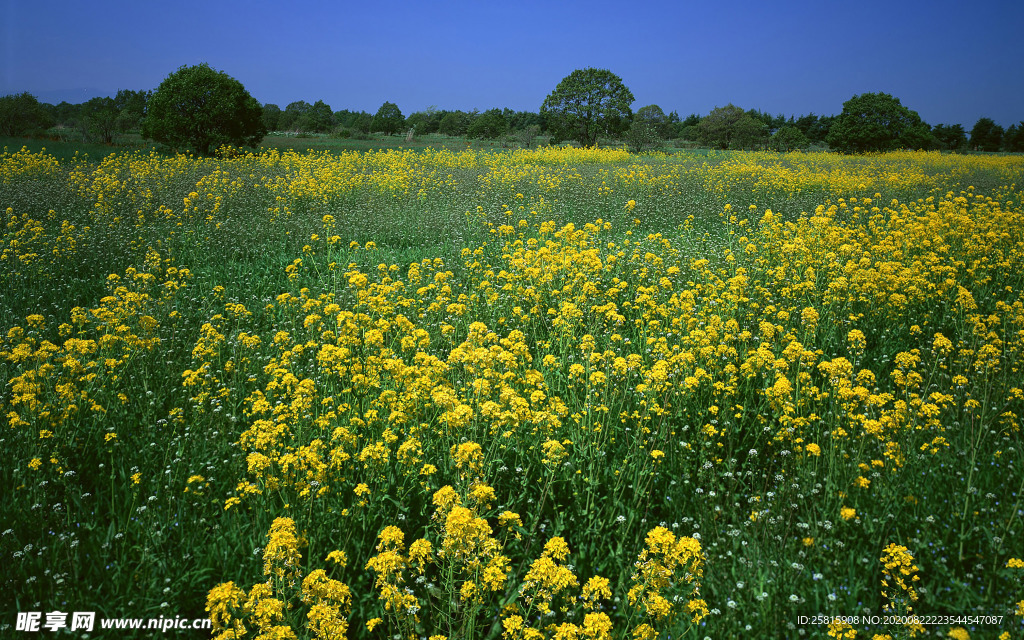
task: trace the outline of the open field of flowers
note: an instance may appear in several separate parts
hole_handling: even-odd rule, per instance
[[[883,637],[1020,638],[1024,632],[1024,158],[903,153],[869,157],[758,153],[634,156],[622,151],[551,148],[512,152],[223,153],[217,160],[136,152],[89,161],[21,151],[0,155],[0,209],[5,210],[0,274],[1,502],[0,630],[12,632],[16,611],[95,611],[110,617],[211,616],[216,638],[583,638]]]

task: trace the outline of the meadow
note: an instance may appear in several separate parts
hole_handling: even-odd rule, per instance
[[[407,139],[405,134],[393,135],[378,133],[346,138],[323,133],[271,132],[261,141],[260,151],[334,152],[341,153],[354,151],[415,150],[500,150],[520,146],[509,139],[502,140],[475,139],[437,134],[418,135],[411,141]],[[73,159],[76,154],[80,156],[87,155],[97,161],[113,153],[121,154],[136,151],[147,151],[153,148],[153,143],[136,132],[118,134],[111,145],[85,141],[77,134],[69,135],[67,139],[52,139],[0,136],[0,148],[5,147],[12,151],[26,149],[37,152],[45,148],[47,153],[61,160]],[[533,146],[540,146],[548,137],[544,136],[538,138]],[[159,149],[165,155],[173,152],[166,149]]]
[[[1024,634],[1024,204],[1024,157],[901,152],[867,157],[737,152],[633,155],[618,149],[541,148],[536,150],[406,149],[347,151],[224,150],[219,158],[163,155],[142,149],[98,157],[24,149],[0,154],[0,206],[5,210],[0,279],[1,467],[0,630],[12,634],[16,611],[94,611],[105,617],[212,617],[215,638],[587,638],[885,637],[1018,638]]]

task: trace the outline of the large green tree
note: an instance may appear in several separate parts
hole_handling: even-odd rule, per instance
[[[618,76],[605,69],[588,68],[574,71],[562,80],[543,102],[540,113],[548,129],[555,139],[575,139],[584,147],[595,145],[600,135],[617,136],[629,126],[632,115],[631,106],[635,99],[633,95]]]
[[[53,118],[39,102],[36,97],[25,92],[20,94],[0,97],[0,135],[11,136],[25,135],[37,130],[45,129],[53,125]]]
[[[843,112],[833,121],[825,140],[831,148],[846,153],[879,152],[905,148],[914,149],[928,148],[930,141],[930,127],[922,121],[918,113],[902,105],[899,99],[884,93],[867,93],[854,96],[843,104]]]
[[[755,118],[741,108],[730,103],[724,107],[717,107],[705,117],[701,119],[697,125],[698,142],[702,145],[719,149],[736,148],[750,148],[761,145],[767,137],[767,126],[760,120]]]
[[[686,141],[697,141],[699,138],[699,125],[701,118],[696,114],[691,114],[676,124],[676,129],[675,136]]]
[[[241,83],[225,73],[213,69],[206,63],[194,66],[183,66],[168,76],[159,86],[149,101],[142,131],[144,137],[175,147],[192,147],[198,154],[211,155],[220,145],[257,146],[267,132],[262,120],[262,108]]]
[[[80,118],[80,127],[86,135],[106,144],[112,144],[115,135],[126,128],[125,122],[120,117],[120,113],[113,98],[105,97],[96,97],[81,105]]]
[[[329,131],[335,123],[334,114],[330,106],[321,100],[318,100],[301,114],[296,121],[296,126],[302,131],[325,132]]]
[[[809,145],[809,141],[805,135],[799,128],[794,125],[784,125],[777,130],[769,139],[769,146],[776,151],[785,152],[797,149],[801,149],[805,148]]]
[[[269,131],[277,131],[278,129],[281,118],[283,112],[277,104],[269,103],[262,106],[262,120],[265,128]]]
[[[476,117],[467,129],[467,135],[472,138],[487,139],[496,139],[505,134],[509,129],[509,123],[502,110],[502,109],[495,108],[484,112]]]
[[[658,131],[649,121],[642,119],[634,119],[630,127],[625,134],[625,139],[631,152],[636,153],[641,153],[652,150],[661,145],[663,141]]]
[[[764,117],[756,111],[749,111],[735,123],[731,147],[741,149],[748,149],[763,148],[767,143],[769,137],[770,125],[766,123]],[[767,116],[767,120],[771,121],[771,116]]]
[[[384,102],[373,117],[371,126],[371,130],[375,132],[382,132],[386,134],[394,134],[403,128],[405,121],[402,113],[396,104],[389,102]]]
[[[448,112],[440,119],[439,123],[438,132],[444,135],[453,136],[461,136],[465,134],[473,120],[473,116],[460,110],[452,112]]]
[[[355,132],[362,134],[369,134],[373,120],[373,116],[367,112],[361,111],[351,115],[349,127]]]
[[[636,111],[633,117],[633,124],[641,123],[649,126],[660,138],[665,139],[670,138],[674,132],[675,128],[673,124],[660,106],[653,104],[642,107]],[[640,132],[644,129],[640,127]]]
[[[949,151],[955,151],[964,149],[967,145],[967,137],[963,126],[959,124],[948,125],[942,124],[938,124],[933,127],[932,134],[935,139],[939,149]]]
[[[152,91],[136,91],[123,89],[118,91],[114,99],[114,105],[119,113],[120,126],[125,130],[137,130],[145,116],[149,100],[152,95]]]
[[[279,119],[279,129],[288,131],[299,130],[299,119],[308,112],[312,107],[309,103],[303,100],[298,100],[288,104]]]
[[[975,124],[970,133],[970,145],[973,149],[978,150],[992,152],[998,151],[1000,148],[1004,131],[1002,127],[994,122],[991,118],[982,117]]]
[[[806,136],[809,142],[814,143],[823,143],[835,119],[835,116],[818,116],[812,113],[797,118],[794,123],[797,128]]]
[[[432,105],[425,110],[412,113],[406,119],[406,126],[413,128],[418,136],[433,133],[435,133],[438,129],[440,121],[443,116],[442,112],[438,110],[436,106]]]
[[[1003,150],[1011,152],[1024,152],[1024,120],[1018,124],[1008,127],[1003,137]]]

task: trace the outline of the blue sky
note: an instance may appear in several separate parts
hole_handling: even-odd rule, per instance
[[[969,129],[980,116],[990,117],[1004,126],[1024,120],[1024,47],[1018,42],[1024,19],[1024,2],[875,1],[751,2],[695,2],[509,1],[329,2],[107,1],[0,0],[0,95],[29,91],[45,102],[77,102],[123,89],[153,89],[177,67],[205,62],[239,80],[261,104],[324,100],[334,109],[375,110],[385,101],[395,102],[405,115],[430,107],[471,110],[498,107],[536,111],[561,78],[581,67],[607,68],[621,77],[636,98],[633,109],[655,103],[667,111],[703,114],[728,103],[788,115],[840,113],[844,100],[863,92],[889,92],[931,124],[960,123]]]

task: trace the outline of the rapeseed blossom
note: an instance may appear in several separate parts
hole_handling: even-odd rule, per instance
[[[238,540],[248,535],[241,523],[260,522],[271,531],[248,574],[266,580],[244,589],[228,581],[210,590],[208,606],[218,632],[325,638],[344,633],[351,607],[372,634],[464,637],[505,631],[507,637],[653,637],[674,625],[707,624],[709,634],[738,635],[747,623],[774,630],[812,589],[838,600],[852,588],[842,564],[871,557],[894,505],[905,505],[923,543],[914,542],[921,565],[948,579],[952,566],[985,565],[949,584],[992,585],[1007,606],[1021,608],[1002,578],[987,581],[1012,533],[982,539],[995,523],[1013,532],[1015,514],[989,478],[1014,479],[1019,460],[1024,312],[1019,159],[899,153],[869,158],[751,153],[637,159],[619,150],[550,149],[508,152],[259,153],[204,160],[133,153],[65,167],[45,154],[5,154],[0,184],[62,184],[83,215],[12,197],[3,232],[4,285],[22,290],[0,341],[8,392],[0,398],[10,431],[12,496],[43,532],[73,521],[67,506],[79,476],[124,494],[126,530],[159,534],[191,512]],[[94,291],[57,313],[33,301],[90,255],[124,246],[123,262],[104,272]],[[896,550],[881,557],[886,590],[867,604],[934,606]],[[786,591],[748,589],[758,576],[779,571],[787,571]],[[2,552],[37,561],[13,531],[4,537]],[[260,275],[233,287],[232,255]],[[727,594],[730,616],[717,615],[704,593]],[[959,183],[974,172],[987,176],[988,193]],[[776,601],[774,623],[749,616]],[[122,548],[167,548],[137,540]],[[940,504],[947,485],[959,497]]]

